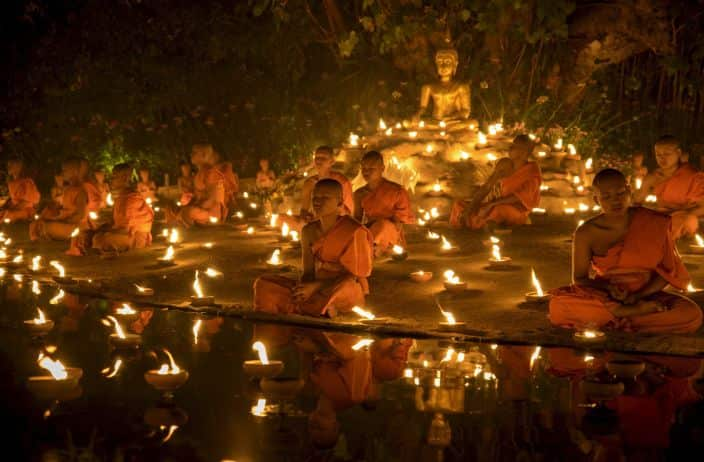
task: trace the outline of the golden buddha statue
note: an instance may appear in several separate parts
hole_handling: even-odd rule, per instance
[[[476,127],[476,121],[470,118],[471,109],[470,104],[471,91],[468,84],[453,80],[458,66],[458,53],[453,47],[437,50],[435,57],[435,63],[440,81],[436,83],[423,85],[421,90],[419,110],[412,119],[413,126],[418,126],[432,98],[433,106],[432,121],[423,120],[425,129],[435,129],[451,131]]]

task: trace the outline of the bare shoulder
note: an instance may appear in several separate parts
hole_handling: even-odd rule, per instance
[[[302,233],[302,237],[309,238],[314,237],[318,235],[320,231],[320,224],[319,220],[315,220],[304,225],[301,231]]]
[[[589,240],[593,237],[596,232],[601,228],[600,223],[601,215],[598,215],[587,220],[579,226],[577,228],[575,231],[575,239],[580,238],[578,239],[585,240],[583,239]]]

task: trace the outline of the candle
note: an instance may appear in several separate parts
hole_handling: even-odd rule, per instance
[[[483,132],[479,131],[478,134],[478,138],[477,145],[480,146],[484,146],[487,144],[487,140],[486,136]]]
[[[387,125],[383,119],[384,118],[380,118],[379,121],[378,125],[378,129],[381,131],[387,130]]]
[[[269,378],[274,377],[282,372],[283,368],[283,362],[276,360],[269,360],[265,345],[260,341],[256,341],[252,346],[253,350],[257,351],[259,359],[257,360],[248,360],[243,363],[243,370],[246,375],[254,377],[265,378]]]
[[[510,257],[502,256],[501,253],[500,248],[498,244],[493,244],[492,247],[491,257],[489,260],[490,267],[495,268],[500,268],[510,266],[511,262],[512,261]]]
[[[415,282],[421,283],[429,281],[433,277],[433,273],[432,272],[428,272],[421,270],[417,270],[419,271],[412,272],[410,275],[411,279]]]
[[[66,368],[60,360],[53,360],[42,353],[40,353],[37,361],[40,367],[48,371],[50,375],[30,376],[27,381],[28,388],[32,393],[41,398],[55,400],[72,392],[77,388],[79,381],[83,374],[82,368]]]
[[[359,136],[356,134],[351,132],[348,139],[349,145],[354,147],[358,146],[359,142]]]
[[[366,338],[360,340],[352,346],[352,350],[357,351],[363,348],[365,348],[372,344],[375,341],[372,339]]]
[[[154,388],[160,391],[171,392],[181,387],[189,379],[189,373],[185,370],[181,369],[175,362],[170,352],[164,348],[164,352],[168,358],[169,363],[163,363],[159,369],[152,369],[144,373],[145,381]]]
[[[690,244],[689,246],[690,252],[697,254],[704,254],[704,240],[701,235],[697,233],[695,236],[696,243]]]
[[[199,274],[199,270],[195,271],[194,279],[192,287],[196,296],[191,296],[191,305],[195,307],[213,305],[214,303],[214,296],[205,296],[200,283]]]
[[[528,292],[526,295],[526,300],[529,302],[541,302],[546,301],[550,299],[550,295],[544,293],[544,292],[533,268],[531,268],[531,281],[536,291]]]
[[[259,398],[256,405],[251,407],[250,411],[253,416],[259,417],[263,417],[267,415],[265,408],[266,408],[266,402],[267,402],[265,398]]]
[[[105,325],[110,325],[110,321],[113,323],[115,332],[109,336],[110,343],[117,349],[125,348],[138,348],[141,344],[141,336],[136,334],[129,333],[125,333],[122,327],[115,317],[111,316],[107,316],[108,322],[103,321]]]
[[[269,266],[275,267],[279,267],[283,264],[282,260],[280,256],[281,250],[277,248],[273,252],[271,256],[266,262]]]
[[[56,269],[59,273],[59,275],[53,277],[54,281],[60,284],[73,284],[77,282],[74,279],[65,275],[65,270],[63,266],[56,260],[50,261],[50,265]]]
[[[24,320],[24,326],[29,330],[30,334],[39,336],[40,335],[44,335],[53,329],[55,323],[51,320],[48,320],[41,309],[37,308],[38,315],[39,316],[31,320]]]
[[[453,314],[453,313],[445,311],[440,308],[441,314],[445,317],[445,321],[439,323],[441,329],[452,329],[466,325],[464,322],[458,322]],[[428,367],[427,366],[424,360],[424,367]]]
[[[391,258],[396,261],[401,261],[405,260],[408,256],[407,252],[405,250],[402,246],[398,245],[394,245],[392,248]]]
[[[138,284],[133,284],[135,288],[134,292],[133,293],[137,295],[144,296],[150,296],[154,294],[154,290],[151,288],[145,287]]]
[[[443,274],[445,279],[444,286],[447,291],[454,292],[460,292],[464,291],[467,287],[467,282],[461,281],[458,275],[456,275],[454,271],[448,268]]]
[[[579,330],[574,333],[574,338],[579,341],[586,342],[599,342],[605,340],[605,333],[601,331],[593,329],[585,329],[583,330]]]
[[[444,235],[440,236],[442,242],[441,246],[440,251],[441,254],[450,255],[455,254],[459,252],[459,249],[452,244],[446,239]]]

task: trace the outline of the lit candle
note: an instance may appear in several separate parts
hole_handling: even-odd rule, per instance
[[[265,345],[260,341],[256,341],[252,346],[253,350],[257,351],[259,359],[257,360],[248,360],[243,363],[243,369],[245,374],[252,377],[269,378],[274,377],[283,371],[283,362],[276,360],[269,360]]]
[[[358,135],[354,133],[350,133],[348,139],[349,145],[354,147],[358,146],[359,142],[359,137]]]
[[[456,275],[454,271],[448,268],[443,274],[444,280],[445,278],[444,285],[445,289],[452,292],[459,292],[464,291],[467,287],[467,283],[461,280],[458,275]]]
[[[646,195],[645,202],[650,203],[656,203],[657,201],[657,196],[653,194]]]
[[[408,255],[404,248],[399,245],[395,245],[392,247],[392,251],[391,255],[392,259],[396,260],[397,261],[402,261],[406,259]]]
[[[206,306],[214,304],[214,296],[205,296],[200,283],[199,274],[199,270],[195,270],[194,280],[192,286],[195,296],[191,296],[191,306]]]
[[[533,268],[531,268],[531,281],[536,291],[528,292],[526,295],[526,300],[530,302],[540,302],[545,301],[550,299],[550,294],[545,294],[537,277]]]
[[[267,261],[266,263],[270,266],[277,267],[281,266],[283,264],[282,260],[280,256],[281,252],[281,250],[277,248],[273,252],[271,256]]]
[[[48,320],[45,315],[41,309],[37,308],[38,315],[39,316],[31,320],[25,320],[24,325],[32,335],[43,335],[47,333],[52,330],[54,326],[54,322],[52,320]]]
[[[411,279],[415,282],[422,283],[429,281],[433,277],[433,273],[432,272],[428,272],[421,270],[417,270],[419,271],[412,272],[410,275]]]
[[[117,348],[137,348],[141,343],[141,336],[136,334],[129,333],[125,333],[122,327],[115,317],[111,316],[107,316],[107,319],[113,323],[115,332],[111,334],[109,338],[112,345]],[[111,322],[103,322],[109,326]]]
[[[484,146],[487,144],[487,140],[486,136],[483,132],[479,131],[478,134],[478,138],[477,145],[480,146]]]
[[[352,311],[362,318],[368,320],[373,320],[377,317],[374,314],[366,310],[365,310],[358,306],[353,306]]]
[[[441,236],[438,234],[432,231],[428,230],[427,234],[426,235],[427,239],[432,240],[436,240],[440,239]]]
[[[562,138],[558,138],[557,142],[554,144],[554,148],[559,151],[562,150],[563,146],[563,142]]]
[[[496,268],[509,266],[511,263],[511,257],[502,256],[501,253],[500,248],[498,244],[494,244],[492,247],[491,257],[489,260],[490,267]]]
[[[168,363],[163,363],[159,369],[148,370],[144,375],[145,381],[155,389],[161,391],[171,392],[181,387],[188,380],[189,376],[188,372],[180,368],[175,362],[172,355],[167,349],[163,349],[168,358]]]
[[[605,340],[605,333],[601,331],[593,329],[585,329],[583,330],[579,330],[574,333],[574,338],[579,341],[586,342],[599,342]]]
[[[384,118],[380,118],[379,121],[378,125],[378,129],[381,131],[387,130],[387,125],[383,119]]]

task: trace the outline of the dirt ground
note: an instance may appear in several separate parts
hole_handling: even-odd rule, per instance
[[[156,258],[165,252],[165,242],[159,235],[160,225],[155,225],[155,243],[150,249],[128,253],[112,259],[104,259],[99,256],[69,257],[62,254],[67,244],[57,242],[36,244],[28,241],[26,225],[6,225],[4,232],[14,238],[13,250],[24,249],[26,260],[37,254],[43,255],[44,266],[52,257],[61,260],[70,276],[92,280],[91,284],[75,286],[69,290],[93,293],[120,300],[132,300],[142,305],[189,309],[194,270],[210,266],[224,272],[223,277],[213,279],[202,277],[201,282],[206,294],[215,296],[217,306],[198,309],[202,312],[350,330],[366,330],[376,334],[452,337],[491,342],[510,342],[694,355],[704,355],[704,335],[655,335],[609,332],[605,342],[591,345],[576,343],[570,331],[551,327],[547,319],[547,304],[525,303],[525,293],[532,290],[530,270],[534,268],[544,289],[568,284],[570,276],[570,236],[579,217],[562,218],[538,217],[532,225],[515,228],[511,234],[498,236],[502,241],[502,252],[513,259],[513,267],[500,271],[488,269],[490,250],[484,243],[490,235],[484,232],[454,231],[439,225],[434,230],[444,235],[462,251],[456,256],[438,255],[439,242],[426,239],[427,228],[415,227],[407,231],[409,259],[401,262],[384,259],[376,262],[370,283],[371,291],[365,308],[388,319],[386,324],[361,325],[355,315],[346,315],[332,320],[297,316],[280,317],[251,312],[251,289],[254,278],[271,269],[265,263],[275,248],[280,247],[286,268],[279,270],[293,277],[298,275],[300,250],[278,240],[278,233],[266,228],[262,221],[250,220],[257,232],[248,236],[237,222],[218,227],[184,231],[184,242],[176,250],[176,267],[155,268]],[[443,289],[442,272],[452,268],[468,285],[468,291],[454,296]],[[704,256],[682,253],[695,285],[704,287]],[[466,324],[449,332],[438,329],[438,323],[444,320],[437,303]],[[434,278],[425,284],[410,281],[409,273],[420,269],[434,272]],[[133,295],[134,283],[154,288],[154,297],[137,298]],[[704,299],[703,293],[690,295],[701,304]],[[52,270],[46,270],[44,278],[56,273]],[[213,248],[203,247],[206,242],[213,242]]]

